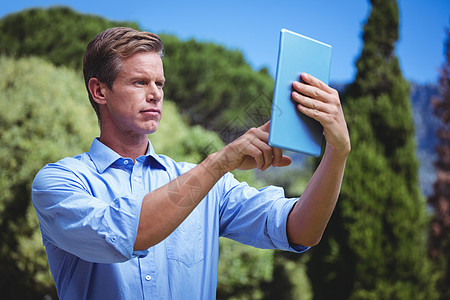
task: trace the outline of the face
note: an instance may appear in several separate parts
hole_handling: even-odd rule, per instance
[[[146,135],[154,132],[157,130],[162,114],[163,92],[163,88],[165,80],[162,61],[160,57],[157,53],[149,52],[144,52],[135,54],[122,60],[122,65],[118,73],[111,90],[105,86],[102,89],[105,96],[105,102],[102,108],[102,124],[105,123],[109,131],[114,130],[116,134],[135,135]]]

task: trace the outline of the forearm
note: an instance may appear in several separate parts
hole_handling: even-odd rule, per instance
[[[327,224],[335,207],[339,194],[343,176],[348,152],[337,152],[332,150],[328,145],[321,162],[296,205],[295,205],[288,218],[287,225],[287,230],[288,238],[291,243],[307,246],[314,246],[320,241]]]
[[[144,250],[160,242],[172,233],[194,209],[207,194],[218,180],[224,175],[225,171],[219,169],[213,155],[211,155],[199,165],[165,185],[149,193],[144,197],[141,210],[137,235],[134,250]]]
[[[198,166],[162,187],[151,192],[144,197],[140,217],[137,236],[134,249],[139,250],[146,249],[160,242],[172,233],[183,221],[206,195],[218,180],[227,172],[237,169],[251,169],[257,167],[263,171],[271,166],[285,166],[291,163],[290,158],[283,155],[281,150],[270,147],[268,143],[269,121],[262,126],[248,130],[245,134],[216,153],[212,154]]]

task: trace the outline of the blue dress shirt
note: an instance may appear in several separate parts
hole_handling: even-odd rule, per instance
[[[196,165],[185,163],[178,163],[165,156],[156,154],[150,142],[146,155],[138,157],[135,162],[129,158],[123,158],[95,138],[89,152],[47,165],[37,174],[32,187],[33,204],[37,213],[50,268],[60,299],[214,299],[216,294],[219,248],[219,235],[259,248],[273,248],[299,252],[306,251],[306,247],[289,245],[286,233],[287,216],[297,199],[285,199],[282,188],[272,187],[257,190],[239,182],[229,173],[223,176],[194,210],[172,234],[160,243],[144,251],[133,251],[143,197],[151,191],[166,184]]]

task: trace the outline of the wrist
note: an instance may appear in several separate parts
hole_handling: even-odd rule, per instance
[[[341,160],[346,161],[349,155],[351,150],[351,146],[349,144],[348,147],[343,147],[338,149],[334,148],[329,144],[327,144],[325,151],[326,154],[327,152],[329,156],[337,158]]]
[[[219,153],[217,153],[219,152],[208,155],[208,156],[200,165],[203,169],[212,179],[217,181],[218,180],[225,174],[229,171],[223,163]]]

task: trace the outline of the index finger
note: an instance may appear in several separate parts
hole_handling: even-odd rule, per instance
[[[306,73],[302,73],[301,75],[301,79],[302,79],[308,84],[312,86],[318,87],[320,89],[329,93],[332,93],[334,90],[322,81],[311,75]]]
[[[268,121],[264,124],[258,127],[260,129],[265,132],[269,132],[270,128],[270,120]]]
[[[283,156],[282,151],[281,149],[277,148],[272,148],[272,156],[273,154],[272,165],[274,166],[278,166],[281,161]]]

